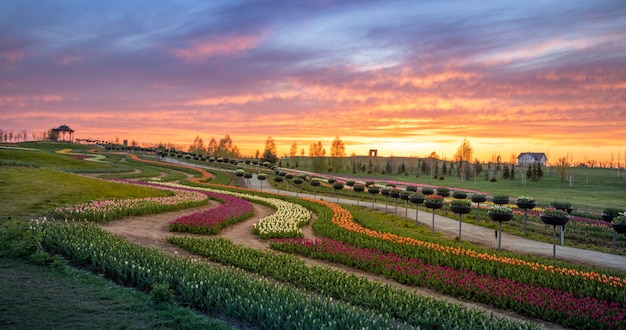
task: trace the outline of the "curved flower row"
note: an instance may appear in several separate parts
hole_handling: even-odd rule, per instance
[[[189,179],[190,182],[199,183],[204,183],[214,177],[213,176],[213,175],[205,170],[199,167],[190,166],[179,164],[175,166],[180,167],[192,169],[201,173],[202,177],[199,178],[195,177]],[[132,154],[128,154],[131,158],[132,160],[137,161],[148,163],[152,163],[162,165],[163,163],[161,162],[148,160],[140,158],[136,155],[131,153]]]
[[[499,307],[507,307],[533,315],[540,315],[545,319],[559,319],[569,325],[586,324],[600,324],[607,327],[618,326],[626,321],[626,305],[587,297],[530,283],[521,283],[512,279],[499,278],[462,269],[455,269],[450,267],[425,263],[420,259],[357,246],[325,238],[320,240],[300,239],[280,239],[272,242],[272,247],[287,252],[296,252],[300,254],[343,264],[370,272],[385,275],[405,284],[430,287],[444,293],[451,294],[475,301],[485,302]]]
[[[277,199],[271,202],[276,208],[276,212],[273,214],[263,218],[253,227],[256,234],[262,238],[293,237],[303,237],[302,227],[310,221],[311,215],[309,211],[303,206]]]
[[[335,329],[339,328],[352,329],[411,329],[415,327],[400,324],[391,317],[365,308],[355,307],[349,304],[338,304],[332,298],[309,293],[304,290],[295,290],[290,286],[239,270],[232,267],[214,267],[190,258],[172,258],[157,249],[138,246],[105,231],[94,224],[63,224],[54,222],[40,225],[36,227],[42,236],[42,245],[47,249],[56,251],[75,264],[91,267],[95,272],[118,284],[147,292],[156,284],[164,283],[172,289],[180,304],[211,314],[225,315],[233,319],[241,320],[242,326],[265,328],[280,325],[288,329]]]
[[[180,217],[170,223],[170,230],[177,232],[187,232],[199,234],[217,234],[219,230],[232,223],[240,221],[249,217],[254,214],[251,203],[243,199],[233,196],[211,192],[204,192],[209,198],[221,201],[223,203],[218,206],[205,211],[195,213]]]
[[[263,238],[298,237],[303,237],[303,233],[301,227],[307,224],[311,218],[311,212],[303,206],[275,198],[264,197],[256,195],[204,187],[193,187],[198,190],[230,195],[248,200],[255,201],[264,204],[269,205],[277,211],[271,215],[261,218],[258,223],[253,226],[256,234]],[[171,187],[190,188],[188,187],[172,183],[159,183],[157,184]]]
[[[552,274],[558,273],[593,281],[615,287],[622,288],[626,286],[626,278],[622,278],[594,272],[589,272],[550,265],[546,265],[535,262],[531,262],[516,258],[507,257],[486,253],[480,253],[474,250],[460,247],[446,246],[430,242],[421,241],[413,238],[400,236],[389,233],[383,233],[366,228],[353,221],[351,213],[336,204],[320,200],[309,200],[321,204],[330,208],[333,211],[332,222],[338,226],[346,230],[389,241],[401,244],[424,247],[439,252],[502,263],[527,267],[537,271],[543,271]]]
[[[156,197],[115,200],[99,200],[62,207],[56,208],[53,213],[53,218],[64,219],[83,219],[93,221],[106,221],[113,220],[128,216],[156,213],[201,205],[207,201],[207,197],[204,193],[185,190],[174,189],[174,196],[160,197]]]

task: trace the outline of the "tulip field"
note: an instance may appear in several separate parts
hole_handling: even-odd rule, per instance
[[[392,285],[385,285],[326,267],[307,267],[302,260],[294,256],[261,251],[234,244],[228,240],[215,238],[172,237],[167,239],[172,243],[194,253],[214,261],[259,273],[259,274],[321,295],[339,299],[353,305],[373,310],[384,315],[389,315],[412,326],[427,328],[452,329],[535,329],[535,325],[519,322],[514,322],[503,318],[489,317],[482,312],[433,298],[429,298],[399,289]]]
[[[231,317],[257,325],[260,329],[273,329],[278,325],[284,329],[411,329],[412,327],[387,315],[341,303],[334,302],[332,298],[308,294],[302,290],[279,282],[258,278],[256,275],[232,268],[216,268],[190,259],[170,257],[155,249],[136,246],[109,234],[95,225],[78,223],[68,225],[44,224],[39,227],[43,236],[43,244],[48,248],[63,255],[78,265],[88,265],[97,273],[101,274],[122,285],[135,287],[144,290],[150,290],[155,284],[166,283],[175,290],[180,303],[213,314],[223,313]]]
[[[626,277],[624,273],[486,248],[441,237],[409,228],[396,228],[384,222],[395,215],[373,212],[364,207],[335,203],[336,195],[320,196],[316,199],[288,196],[205,182],[212,176],[203,169],[204,176],[188,185],[154,180],[150,183],[116,180],[125,184],[153,188],[168,196],[119,199],[101,199],[54,208],[43,220],[34,220],[26,227],[24,236],[40,240],[39,246],[49,254],[61,256],[75,266],[99,274],[120,285],[148,292],[160,285],[169,288],[176,302],[211,316],[225,316],[239,321],[251,328],[269,329],[541,329],[544,323],[575,329],[626,329]],[[109,221],[126,221],[126,217],[176,211],[206,205],[211,199],[220,205],[199,211],[195,210],[168,222],[172,235],[167,238],[168,242],[194,255],[224,265],[219,267],[193,258],[169,255],[155,248],[142,247],[105,231],[99,224]],[[260,250],[240,245],[219,236],[221,230],[247,219],[253,220],[250,230],[261,241],[269,244],[270,250]],[[571,235],[603,236],[611,228],[602,221],[572,220]],[[423,296],[405,287],[424,288],[435,294],[486,307],[487,311],[468,307],[437,297]],[[256,203],[274,209],[271,215],[253,218]],[[347,269],[353,269],[376,278],[387,278],[385,283],[350,273]],[[317,238],[304,237],[303,226],[311,226]],[[304,259],[318,260],[330,266],[309,266]],[[490,308],[500,311],[495,315],[489,312]],[[146,161],[133,155],[133,161]]]
[[[264,238],[272,238],[271,247],[277,250],[307,257],[324,260],[384,276],[406,285],[425,287],[441,293],[514,311],[527,316],[561,324],[568,327],[585,329],[590,328],[606,329],[619,328],[626,319],[626,278],[581,268],[556,265],[498,254],[492,252],[455,246],[451,243],[440,243],[382,232],[362,226],[354,218],[375,217],[372,213],[354,207],[349,210],[337,204],[321,200],[287,198],[224,187],[192,188],[210,198],[223,201],[221,205],[208,211],[179,218],[171,224],[172,228],[185,228],[192,232],[201,233],[204,229],[192,229],[195,223],[202,223],[214,215],[218,218],[248,217],[250,202],[262,203],[277,209],[275,213],[258,221],[254,228],[256,234]],[[215,243],[171,238],[172,242],[194,253],[222,263],[259,272],[259,266],[249,266],[249,262],[275,257],[274,255],[245,257],[255,252],[231,252],[241,247],[208,247]],[[279,267],[285,274],[265,274],[276,279],[322,293],[334,291],[316,284],[301,283],[302,265],[290,259]],[[140,279],[154,283],[143,272],[154,271],[143,263],[137,262],[126,269],[131,273],[124,276],[120,283],[128,285]],[[399,310],[383,310],[393,317],[393,321],[418,327],[433,321],[425,320],[415,321],[401,309],[415,310],[396,301]],[[301,227],[310,221],[312,211],[319,217],[313,225],[316,231],[327,238],[316,240],[302,239]],[[161,183],[157,185],[180,192],[191,188],[171,183]],[[465,315],[454,318],[452,322],[462,324],[478,316],[456,312]],[[375,291],[359,289],[348,285],[350,291],[361,290],[360,301],[372,301],[363,295]],[[100,255],[78,258],[82,262],[93,263]],[[344,295],[327,293],[330,298],[345,299]],[[513,328],[527,326],[511,322]],[[222,251],[220,256],[212,256],[216,251]],[[51,248],[60,249],[51,242]],[[290,269],[289,264],[299,265]]]

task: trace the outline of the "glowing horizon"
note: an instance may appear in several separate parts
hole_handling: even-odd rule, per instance
[[[504,161],[522,152],[545,152],[551,162],[565,156],[578,163],[591,159],[626,164],[626,19],[626,6],[619,1],[567,1],[512,3],[489,1],[478,4],[456,0],[444,2],[301,2],[297,4],[281,1],[222,3],[156,3],[140,0],[128,3],[25,2],[9,0],[0,4],[0,130],[40,132],[65,124],[76,130],[76,138],[113,141],[117,138],[146,144],[171,143],[186,148],[198,134],[206,142],[229,135],[245,156],[262,150],[269,135],[277,142],[279,156],[286,154],[294,141],[307,155],[310,143],[321,141],[328,152],[335,135],[344,140],[347,154],[366,155],[369,149],[377,149],[381,156],[428,156],[432,151],[449,160],[465,138],[470,142],[478,159],[484,162],[499,154]]]

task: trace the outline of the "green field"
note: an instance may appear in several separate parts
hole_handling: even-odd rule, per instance
[[[68,155],[54,153],[54,150],[50,144],[44,144],[41,151],[14,150],[0,149],[0,157],[5,163],[24,164],[35,164],[37,167],[27,166],[0,166],[0,207],[3,211],[0,217],[0,221],[4,221],[10,218],[17,219],[30,219],[45,215],[57,207],[89,201],[96,199],[120,199],[167,196],[165,191],[106,181],[82,176],[66,172],[73,170],[107,170],[113,168],[113,164],[91,162],[77,159]],[[58,148],[64,149],[68,144],[60,144]]]
[[[571,167],[572,178],[571,187],[569,180],[562,180],[554,168],[543,168],[544,175],[539,181],[522,180],[520,172],[516,171],[514,180],[501,178],[501,172],[496,175],[496,182],[485,180],[484,171],[476,177],[462,182],[453,169],[452,175],[443,175],[444,180],[434,178],[415,169],[412,175],[398,175],[370,174],[358,171],[354,173],[348,169],[337,172],[323,173],[322,176],[334,176],[365,181],[382,182],[405,182],[412,184],[448,187],[452,190],[477,191],[493,195],[507,195],[512,198],[516,198],[520,196],[529,196],[535,198],[539,206],[547,206],[554,201],[566,201],[571,203],[575,211],[584,214],[590,213],[599,216],[604,208],[611,207],[626,209],[626,174],[623,170],[618,173],[617,169]],[[311,170],[306,165],[291,170]]]

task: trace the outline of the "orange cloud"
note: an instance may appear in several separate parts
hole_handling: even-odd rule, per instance
[[[231,105],[239,105],[258,102],[267,101],[273,99],[278,99],[287,100],[296,98],[301,94],[296,91],[285,91],[283,92],[272,92],[253,94],[247,94],[206,98],[205,98],[188,101],[182,104],[186,106],[212,106],[228,104]]]
[[[209,40],[191,41],[188,47],[170,50],[169,53],[178,59],[188,63],[194,63],[201,62],[206,59],[213,56],[227,55],[241,52],[255,47],[265,38],[265,34],[258,35],[225,36]]]

